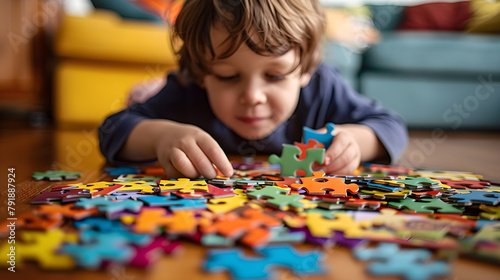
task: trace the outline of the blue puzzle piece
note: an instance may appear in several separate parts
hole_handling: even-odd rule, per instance
[[[457,194],[454,195],[448,198],[451,200],[456,200],[457,203],[469,205],[473,203],[482,203],[492,205],[497,205],[500,201],[500,192],[496,192],[478,191],[470,190],[469,193],[463,194],[465,193]]]
[[[74,226],[80,230],[92,229],[96,229],[101,232],[107,232],[125,230],[125,228],[123,224],[118,220],[113,220],[107,219],[103,217],[89,217],[82,220],[76,220],[73,222]]]
[[[332,142],[334,137],[333,135],[333,131],[335,127],[336,126],[332,123],[328,123],[326,124],[327,132],[323,134],[316,131],[308,127],[303,127],[304,139],[303,143],[308,143],[309,139],[314,139],[321,143],[325,144],[325,149],[328,149]]]
[[[97,197],[92,199],[81,198],[80,201],[76,202],[75,205],[77,207],[81,207],[85,209],[89,209],[92,208],[97,207],[98,210],[102,212],[106,212],[106,214],[110,214],[119,211],[128,210],[136,213],[139,212],[143,204],[142,202],[138,201],[129,200],[115,201],[110,200],[108,197]]]
[[[387,243],[380,243],[378,247],[374,248],[366,248],[362,246],[358,246],[353,250],[353,254],[360,260],[378,260],[371,263],[368,267],[368,272],[374,275],[395,275],[402,276],[408,280],[422,280],[431,278],[434,276],[444,276],[449,274],[450,269],[447,263],[440,261],[428,262],[432,255],[430,251],[423,249],[407,249],[401,250],[397,244]]]
[[[139,199],[144,202],[151,206],[169,207],[172,211],[183,210],[206,209],[207,207],[206,203],[208,199],[178,199],[174,197],[170,196],[152,196],[150,197],[140,197]]]
[[[122,167],[106,168],[104,169],[106,173],[107,173],[111,176],[116,176],[130,174],[140,174],[141,172],[141,170],[137,168],[124,166],[120,166]]]
[[[211,272],[216,272],[229,270],[233,279],[272,279],[272,269],[276,267],[282,267],[289,268],[296,276],[302,277],[326,273],[320,262],[322,255],[320,252],[301,252],[297,253],[291,245],[281,245],[267,247],[255,250],[262,256],[244,256],[241,249],[236,248],[228,249],[214,249],[208,251],[208,257],[204,264],[204,270]]]
[[[90,269],[98,269],[103,261],[107,260],[124,264],[128,262],[134,255],[135,251],[132,247],[128,246],[128,243],[142,244],[143,245],[151,241],[151,237],[144,235],[143,236],[126,232],[110,232],[102,233],[88,230],[80,233],[80,242],[83,244],[65,244],[62,248],[62,253],[70,255],[74,257],[76,262],[82,267]]]

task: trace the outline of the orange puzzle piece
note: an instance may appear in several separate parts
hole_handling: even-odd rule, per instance
[[[315,195],[326,195],[328,190],[328,196],[339,197],[343,197],[347,196],[347,190],[352,194],[356,194],[359,190],[359,186],[353,183],[349,184],[345,184],[344,179],[335,177],[325,177],[325,172],[314,172],[312,177],[300,178],[302,184],[291,184],[292,189],[298,190],[303,189],[307,190],[308,194]]]

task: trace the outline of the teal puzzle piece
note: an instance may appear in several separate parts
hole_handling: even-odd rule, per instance
[[[334,137],[333,132],[335,125],[332,123],[328,123],[326,124],[327,132],[325,133],[319,133],[316,131],[308,127],[303,127],[304,137],[304,143],[308,143],[309,139],[314,139],[324,144],[326,149],[328,149],[332,142]]]
[[[374,248],[366,248],[362,246],[358,246],[353,250],[353,254],[360,260],[377,260],[368,266],[368,272],[374,275],[385,276],[393,275],[402,276],[408,280],[422,280],[429,279],[435,276],[445,276],[449,274],[450,269],[447,263],[440,261],[428,262],[432,255],[430,251],[423,249],[409,249],[401,250],[397,244],[385,243],[380,243],[378,247]]]

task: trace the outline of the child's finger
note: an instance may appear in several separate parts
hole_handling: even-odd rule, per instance
[[[191,160],[185,152],[177,148],[173,148],[171,152],[169,161],[175,171],[171,170],[170,172],[176,174],[175,170],[183,175],[179,177],[199,178],[200,174],[195,166],[194,166]]]
[[[234,171],[230,162],[222,149],[214,139],[209,139],[212,141],[202,141],[198,144],[207,157],[211,162],[213,168],[214,164],[224,176],[228,177],[232,176]],[[212,178],[216,177],[217,175],[216,173]]]
[[[340,132],[333,138],[333,139],[332,143],[325,153],[325,160],[324,165],[330,165],[332,161],[339,157],[344,151],[350,143],[349,139],[344,133]]]
[[[217,172],[213,165],[211,160],[207,156],[198,143],[196,143],[190,147],[189,151],[186,151],[187,156],[196,169],[199,174],[201,174],[204,178],[211,179],[217,177]]]
[[[353,145],[352,144],[348,144],[348,145],[339,155],[334,158],[332,158],[326,168],[325,172],[328,173],[334,172],[338,172],[348,166],[353,162],[356,162],[356,160],[358,156],[356,151],[358,151],[349,145]]]
[[[160,163],[164,170],[165,174],[167,178],[172,178],[187,177],[187,176],[179,171],[173,164],[170,159],[168,159],[164,161],[160,161]]]

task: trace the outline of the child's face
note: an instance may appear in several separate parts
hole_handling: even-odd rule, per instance
[[[217,117],[226,125],[241,137],[248,139],[260,139],[269,135],[293,114],[298,101],[300,89],[309,82],[310,75],[300,75],[300,66],[290,73],[295,66],[298,58],[297,50],[292,50],[281,56],[263,56],[255,53],[243,43],[236,52],[227,59],[215,60],[211,64],[211,73],[203,77],[203,85],[206,89],[211,107]],[[210,35],[216,56],[226,48],[221,48],[221,44],[227,36],[227,32],[222,27],[212,27]]]

